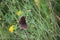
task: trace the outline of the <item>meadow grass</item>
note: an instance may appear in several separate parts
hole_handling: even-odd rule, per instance
[[[0,3],[0,40],[59,40],[60,38],[60,29],[58,23],[57,25],[57,20],[56,19],[54,10],[52,4],[52,2],[55,2],[57,0],[1,0]],[[25,16],[26,18],[26,22],[28,26],[28,29],[26,30],[21,30],[20,27],[19,21],[22,16]],[[12,27],[13,24],[15,26]],[[10,28],[11,26],[12,28]],[[10,29],[10,32],[9,30]]]

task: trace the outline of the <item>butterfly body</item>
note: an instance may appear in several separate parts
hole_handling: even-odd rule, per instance
[[[20,26],[20,29],[22,29],[26,30],[27,28],[26,17],[24,16],[22,16],[19,22]]]

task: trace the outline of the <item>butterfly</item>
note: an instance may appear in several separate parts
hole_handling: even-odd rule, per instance
[[[24,16],[23,15],[19,21],[20,27],[20,29],[26,30],[27,28],[26,17]]]

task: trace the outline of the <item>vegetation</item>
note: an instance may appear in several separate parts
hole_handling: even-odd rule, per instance
[[[60,26],[59,28],[60,22],[60,17],[58,16],[60,16],[59,12],[60,14],[60,4],[59,6],[60,2],[59,0],[0,0],[0,40],[59,40],[60,38]],[[26,27],[28,27],[27,30],[21,30],[20,27],[19,21],[23,15],[24,16],[26,17],[26,22],[28,26]]]

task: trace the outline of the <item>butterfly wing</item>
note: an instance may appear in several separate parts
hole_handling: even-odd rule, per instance
[[[27,28],[27,26],[25,16],[22,16],[19,22],[20,26],[20,28],[26,30]]]

